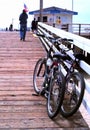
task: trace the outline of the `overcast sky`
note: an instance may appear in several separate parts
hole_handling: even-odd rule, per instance
[[[18,18],[20,14],[22,11],[24,3],[26,4],[29,10],[30,11],[34,10],[39,9],[39,1],[41,0],[0,0],[0,28],[2,27],[6,28],[4,27],[9,27],[9,26],[13,21],[14,26],[18,27],[19,23]],[[43,4],[44,8],[46,7],[55,6],[66,9],[68,9],[72,10],[72,1],[73,1],[73,10],[77,12],[78,12],[78,17],[77,14],[74,18],[74,23],[89,23],[90,25],[90,0],[48,0],[43,0]],[[29,15],[28,23],[32,20],[30,16]]]

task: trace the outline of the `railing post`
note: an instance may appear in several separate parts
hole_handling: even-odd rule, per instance
[[[79,36],[81,33],[81,24],[79,24]]]
[[[68,33],[69,29],[69,24],[67,24],[67,28],[66,30]]]

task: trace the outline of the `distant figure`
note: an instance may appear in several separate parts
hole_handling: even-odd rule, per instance
[[[6,27],[6,31],[8,31],[8,27]]]
[[[35,18],[34,19],[31,24],[31,26],[32,32],[37,31],[37,22]]]
[[[9,31],[13,31],[13,26],[14,25],[10,24]]]
[[[25,40],[27,28],[27,22],[28,16],[25,10],[23,10],[19,17],[20,25],[20,40],[26,41]]]

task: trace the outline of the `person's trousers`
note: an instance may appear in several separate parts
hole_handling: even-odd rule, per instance
[[[24,25],[25,24],[21,24],[20,27],[20,38],[21,40],[25,40],[25,39],[27,28],[26,24]]]

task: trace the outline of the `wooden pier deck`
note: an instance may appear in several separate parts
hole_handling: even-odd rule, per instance
[[[79,111],[73,116],[67,119],[63,118],[60,114],[53,120],[50,119],[47,114],[46,105],[46,101],[47,100],[42,97],[33,96],[33,92],[34,93],[32,80],[34,67],[37,60],[39,58],[45,55],[45,52],[43,47],[38,38],[33,35],[32,33],[28,32],[26,37],[26,41],[24,42],[19,40],[19,32],[0,32],[0,130],[89,130],[89,128]]]

